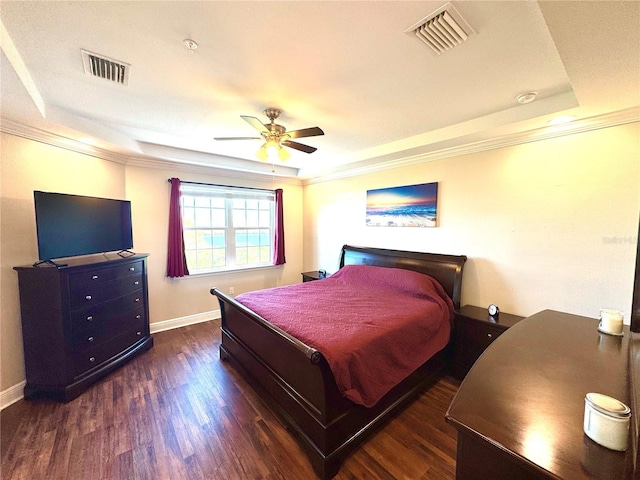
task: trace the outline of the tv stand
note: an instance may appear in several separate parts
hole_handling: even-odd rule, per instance
[[[25,398],[30,399],[43,396],[66,402],[76,397],[92,384],[133,357],[152,347],[153,343],[149,328],[147,280],[147,254],[135,254],[131,256],[107,259],[101,255],[92,257],[70,258],[67,265],[53,264],[58,268],[41,268],[37,265],[14,268],[18,273],[26,375]]]

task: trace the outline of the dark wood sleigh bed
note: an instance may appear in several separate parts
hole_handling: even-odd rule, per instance
[[[222,321],[222,341],[220,349],[221,358],[230,361],[260,394],[263,400],[284,422],[298,438],[319,477],[326,480],[335,476],[346,457],[397,412],[433,384],[443,375],[446,365],[447,348],[435,355],[390,391],[372,407],[368,408],[353,403],[342,396],[327,361],[322,353],[288,334],[216,288],[212,288],[210,293],[219,299]],[[357,247],[345,245],[341,250],[339,266],[352,265],[371,265],[407,269],[430,275],[442,285],[456,308],[460,307],[462,272],[466,257],[460,256]]]

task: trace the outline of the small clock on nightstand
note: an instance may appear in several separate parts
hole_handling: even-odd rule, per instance
[[[497,317],[500,311],[497,305],[493,304],[490,304],[488,307],[488,312],[491,317]]]

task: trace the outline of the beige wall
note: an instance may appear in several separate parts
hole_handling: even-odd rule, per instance
[[[1,366],[0,391],[24,381],[24,368],[17,277],[14,266],[31,264],[38,259],[36,232],[33,199],[33,191],[37,190],[125,199],[124,178],[125,170],[123,165],[80,154],[56,147],[10,135],[2,134],[0,138],[1,159],[0,182],[1,193],[0,214],[0,258],[1,266],[0,289],[0,332]]]
[[[17,279],[13,266],[32,264],[37,258],[37,247],[33,197],[33,190],[39,190],[132,200],[134,251],[150,253],[148,274],[151,324],[219,310],[217,303],[209,293],[211,287],[216,286],[228,293],[231,286],[237,294],[250,290],[300,282],[302,269],[302,186],[281,182],[277,178],[262,182],[238,178],[197,174],[184,171],[127,166],[11,135],[3,134],[1,138],[0,186],[1,190],[0,253],[2,269],[0,280],[1,294],[0,343],[1,365],[0,392],[15,386],[25,379]],[[175,176],[185,180],[269,188],[283,188],[287,263],[283,266],[265,268],[227,274],[203,275],[180,279],[166,279],[165,274],[169,186],[167,179]]]
[[[640,123],[605,129],[452,158],[350,178],[309,185],[304,190],[304,269],[321,268],[336,271],[339,247],[344,244],[467,255],[462,295],[463,304],[486,305],[496,302],[504,312],[527,315],[549,308],[595,317],[601,307],[622,309],[627,323],[630,315],[639,212],[640,170]],[[366,190],[371,189],[439,181],[438,227],[422,229],[365,227]]]

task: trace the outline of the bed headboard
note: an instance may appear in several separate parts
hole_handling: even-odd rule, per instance
[[[436,279],[443,287],[452,300],[456,309],[460,308],[462,274],[463,267],[468,257],[461,255],[451,255],[415,252],[344,245],[341,250],[339,266],[341,268],[346,265],[370,265],[408,269],[429,275]]]

